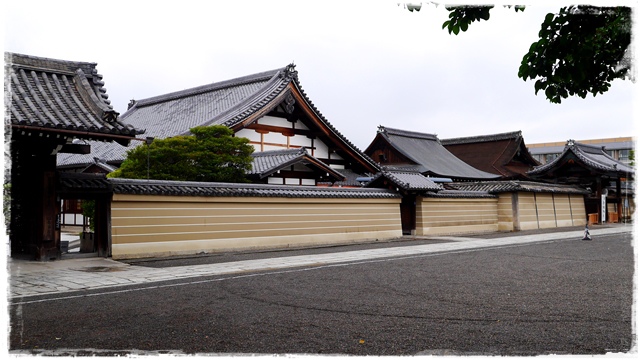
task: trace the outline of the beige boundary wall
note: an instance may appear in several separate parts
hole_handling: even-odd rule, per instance
[[[438,235],[472,233],[490,232],[494,232],[498,231],[498,198],[441,198],[419,197],[416,201],[416,235]]]
[[[513,193],[504,193],[500,194],[500,231],[508,231],[529,230],[562,227],[577,226],[582,226],[586,225],[586,216],[583,195],[573,194],[549,193],[521,192],[515,192]]]
[[[416,235],[443,235],[505,231],[515,231],[586,225],[586,216],[583,195],[551,193],[517,192],[499,194],[498,198],[418,198],[416,202]]]
[[[167,256],[250,249],[277,248],[345,243],[376,239],[388,239],[402,236],[400,213],[400,198],[303,198],[269,197],[215,197],[114,194],[111,209],[111,242],[112,258],[117,259]]]

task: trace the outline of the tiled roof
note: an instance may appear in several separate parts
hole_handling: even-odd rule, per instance
[[[475,182],[470,182],[450,183],[445,186],[451,190],[470,191],[482,191],[494,194],[509,192],[525,192],[548,193],[581,194],[586,194],[589,192],[580,187],[571,185],[553,184],[525,181],[519,181],[514,180],[510,181],[497,181]]]
[[[341,181],[329,182],[318,182],[318,185],[322,185],[338,187],[342,186],[351,187],[358,187],[362,186],[362,183],[356,179],[363,177],[363,174],[359,174],[350,169],[338,169],[339,173],[345,177],[345,180]]]
[[[544,165],[539,166],[526,173],[531,176],[542,176],[550,170],[564,165],[567,157],[574,156],[587,166],[597,171],[612,174],[617,174],[624,177],[626,175],[635,173],[635,169],[613,158],[606,153],[603,146],[596,146],[584,144],[569,140],[566,145],[561,155],[552,161]]]
[[[479,170],[469,165],[458,158],[442,146],[436,135],[420,133],[396,129],[380,126],[377,133],[385,138],[388,143],[398,151],[422,167],[420,170],[423,174],[460,179],[478,180],[499,178],[499,175],[494,174]]]
[[[422,196],[432,198],[497,198],[497,195],[492,194],[485,191],[472,191],[450,190],[443,190],[438,192],[429,192],[422,194]]]
[[[58,181],[59,182],[57,191],[61,193],[79,192],[88,193],[86,192],[99,193],[112,193],[112,187],[110,183],[106,178],[104,174],[82,173],[75,173],[59,172]]]
[[[124,124],[110,105],[102,77],[97,71],[95,63],[76,62],[44,58],[12,53],[5,53],[5,61],[7,65],[8,90],[10,97],[8,111],[13,129],[46,131],[65,132],[78,138],[93,139],[119,139],[123,141],[143,132],[130,125]]]
[[[467,137],[463,137],[446,139],[442,139],[441,142],[443,146],[458,144],[465,144],[474,143],[496,141],[512,139],[515,140],[521,139],[522,135],[521,131],[516,131],[512,132],[494,134],[477,136]]]
[[[368,183],[364,186],[371,187],[381,187],[383,179],[390,181],[396,186],[406,191],[438,191],[442,190],[442,187],[420,173],[416,172],[408,172],[386,171],[384,170],[379,173]]]
[[[111,178],[107,179],[113,188],[113,192],[119,194],[160,195],[191,196],[234,197],[275,197],[300,198],[400,198],[400,195],[392,191],[383,189],[324,187],[281,185],[253,184],[222,183],[186,182],[151,180],[140,180]]]
[[[275,106],[290,93],[289,89],[291,85],[297,89],[311,110],[317,117],[322,125],[350,150],[355,157],[373,169],[377,169],[377,164],[362,152],[329,123],[306,95],[299,82],[296,67],[292,64],[285,67],[238,78],[197,87],[133,102],[128,110],[120,117],[125,123],[147,130],[144,135],[160,139],[178,135],[188,134],[190,129],[196,126],[213,125],[224,125],[228,127],[240,126],[248,118],[257,114],[264,114],[264,110]],[[126,148],[115,147],[107,151],[113,156],[115,152],[120,152],[123,159]],[[98,154],[101,159],[106,157]]]
[[[442,145],[449,151],[457,157],[468,164],[480,170],[492,173],[498,173],[505,179],[527,179],[526,172],[539,164],[531,155],[526,148],[522,134],[520,131],[505,133],[480,136],[458,138],[441,140]]]
[[[91,141],[87,142],[91,147],[91,153],[83,155],[81,154],[59,153],[57,156],[57,167],[66,167],[75,165],[80,166],[84,166],[92,164],[95,157],[99,157],[100,160],[114,165],[122,162],[126,157],[126,151],[139,145],[139,142],[132,142],[128,146],[124,146],[117,143],[102,142],[96,141]],[[83,140],[77,140],[73,142],[79,142]]]
[[[258,176],[260,179],[266,177],[286,167],[299,163],[320,168],[323,172],[328,173],[334,178],[342,181],[346,179],[340,172],[331,168],[326,164],[312,156],[307,152],[305,148],[297,149],[277,150],[253,153],[252,170],[247,174]]]

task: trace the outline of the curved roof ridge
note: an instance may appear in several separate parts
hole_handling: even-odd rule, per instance
[[[405,130],[387,127],[380,125],[378,128],[378,132],[390,135],[400,136],[407,137],[423,139],[431,140],[440,141],[436,134],[423,133],[419,132]]]
[[[269,156],[277,155],[296,154],[300,154],[307,153],[306,149],[303,147],[299,148],[295,148],[279,150],[272,150],[259,152],[255,152],[251,155],[254,157]]]
[[[571,152],[579,159],[585,163],[597,169],[605,171],[626,172],[634,172],[635,170],[631,167],[613,158],[604,150],[604,146],[601,146],[579,143],[572,140],[568,140],[562,153],[552,161],[546,164],[537,167],[526,173],[534,175],[542,173],[555,166],[563,159],[566,153]],[[600,159],[594,157],[591,155],[597,155]],[[607,161],[605,162],[601,161],[603,157]]]
[[[250,115],[270,102],[275,98],[283,93],[289,83],[297,76],[295,65],[291,64],[276,71],[261,88],[257,90],[242,101],[238,103],[207,121],[202,125],[221,124],[228,127],[232,127],[240,122]]]
[[[483,135],[466,137],[462,137],[446,139],[442,139],[441,142],[444,145],[463,144],[470,143],[483,142],[504,140],[511,139],[517,139],[522,137],[522,133],[519,129],[519,131],[507,132],[503,133]]]
[[[173,100],[181,98],[218,90],[230,87],[242,85],[272,79],[277,74],[287,67],[272,70],[231,79],[199,86],[148,98],[135,101],[135,107],[142,107]]]
[[[12,126],[29,130],[63,132],[70,138],[98,139],[126,143],[137,134],[142,134],[145,130],[137,129],[123,122],[111,105],[102,78],[96,68],[97,63],[70,61],[5,52],[7,93],[11,96],[11,103],[7,110]],[[67,133],[70,131],[78,131],[87,133]]]
[[[25,54],[5,52],[5,57],[10,58],[7,62],[21,67],[28,68],[40,71],[65,72],[69,75],[74,75],[77,69],[82,69],[85,74],[97,75],[93,71],[96,67],[98,63],[92,62],[73,61],[42,57],[34,56]]]

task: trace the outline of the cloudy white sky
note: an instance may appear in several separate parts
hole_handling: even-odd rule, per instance
[[[468,32],[455,36],[440,28],[448,15],[443,6],[425,4],[420,12],[409,12],[395,1],[190,1],[130,1],[114,0],[97,2],[62,0],[51,1],[13,0],[4,4],[4,51],[68,60],[97,62],[114,108],[123,114],[130,99],[140,99],[282,67],[295,62],[303,89],[326,118],[362,150],[371,142],[379,125],[436,134],[442,139],[522,130],[526,143],[546,142],[635,135],[633,105],[636,86],[629,81],[615,81],[610,92],[594,97],[567,99],[560,105],[549,103],[542,94],[534,95],[533,82],[519,80],[517,73],[521,59],[537,36],[543,18],[549,12],[556,12],[559,7],[529,6],[523,13],[497,6],[492,12],[490,22],[472,23]]]

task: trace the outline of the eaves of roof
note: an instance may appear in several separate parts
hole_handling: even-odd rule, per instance
[[[355,157],[360,159],[363,164],[367,165],[371,172],[377,172],[380,168],[378,164],[356,146],[330,123],[318,109],[309,98],[300,84],[296,75],[293,79],[292,85],[294,86],[297,91],[292,92],[294,96],[298,95],[302,98],[297,100],[303,100],[306,105],[315,116],[326,128],[330,133],[334,137],[340,140],[346,147],[349,152]]]
[[[297,163],[302,163],[308,166],[312,166],[318,168],[323,172],[329,174],[338,181],[343,181],[347,178],[339,172],[308,153],[304,147],[299,149],[277,150],[253,153],[252,169],[248,174],[257,176],[261,179],[270,176],[278,171]]]
[[[257,74],[150,98],[136,101],[122,117],[126,122],[148,129],[147,135],[159,138],[188,134],[191,127],[209,125],[224,125],[236,131],[250,124],[270,111],[288,96],[292,96],[309,110],[310,115],[317,120],[320,127],[330,137],[337,139],[337,144],[372,172],[377,172],[378,168],[377,164],[334,128],[312,103],[299,84],[295,65],[291,64],[282,68]]]
[[[475,191],[453,190],[443,190],[438,192],[429,192],[422,194],[423,197],[432,198],[451,198],[455,199],[462,198],[477,198],[494,199],[499,196],[483,191]]]
[[[566,157],[572,154],[586,166],[602,173],[616,174],[620,175],[631,174],[635,173],[635,169],[613,158],[606,153],[602,146],[597,146],[582,144],[569,140],[566,145],[562,153],[554,160],[546,164],[537,167],[526,173],[532,176],[541,175],[564,164]]]
[[[420,173],[414,172],[409,172],[387,171],[383,170],[374,176],[375,177],[364,186],[369,187],[380,186],[380,183],[385,179],[393,183],[397,187],[406,191],[438,191],[442,190],[442,187]]]
[[[510,180],[512,181],[498,181],[476,182],[471,182],[453,183],[447,184],[447,187],[451,189],[466,191],[484,191],[492,194],[496,194],[508,192],[524,192],[547,193],[578,194],[582,195],[590,193],[588,191],[580,187],[572,185],[552,184],[528,181]]]
[[[95,63],[86,63],[44,58],[12,53],[5,53],[5,61],[8,66],[8,82],[5,91],[11,96],[8,111],[12,127],[22,132],[39,131],[62,134],[72,138],[112,140],[124,142],[145,131],[123,123],[118,117],[118,113],[111,107],[101,76],[97,72]]]
[[[436,135],[401,130],[379,126],[378,132],[388,144],[407,158],[412,160],[414,163],[422,165],[426,171],[422,173],[439,177],[446,177],[464,180],[481,180],[498,179],[500,175],[486,172],[473,167],[458,158],[445,148],[443,147]]]
[[[349,188],[306,186],[255,184],[221,183],[186,182],[151,180],[138,180],[109,178],[108,181],[116,194],[157,195],[182,196],[236,197],[269,197],[292,198],[375,198],[395,199],[400,198],[400,195],[392,191],[383,189]]]
[[[501,133],[497,134],[485,135],[480,136],[464,137],[446,139],[442,139],[441,142],[444,146],[450,145],[465,144],[496,141],[505,140],[511,139],[516,140],[522,137],[522,131],[515,131],[513,132]]]

